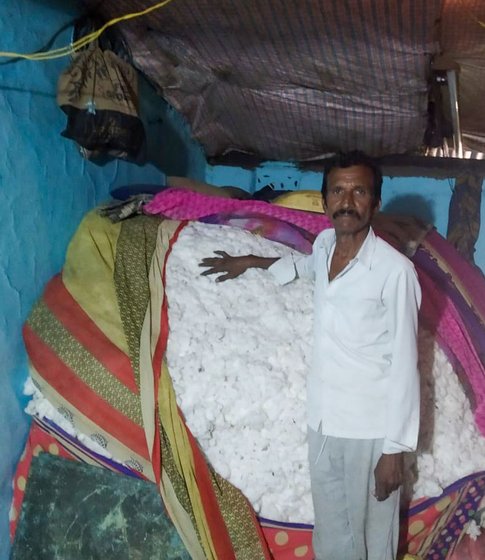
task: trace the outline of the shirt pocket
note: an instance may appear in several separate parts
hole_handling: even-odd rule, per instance
[[[386,318],[386,310],[382,301],[378,298],[370,296],[357,297],[352,295],[332,298],[331,304],[332,310],[332,319],[330,323],[331,333],[342,347],[373,353],[378,352],[378,347],[388,341],[389,335]]]

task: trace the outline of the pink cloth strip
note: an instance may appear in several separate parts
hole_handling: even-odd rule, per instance
[[[214,214],[242,210],[272,217],[294,224],[316,235],[324,229],[330,227],[330,221],[325,215],[290,209],[256,200],[240,200],[207,195],[184,189],[168,189],[156,195],[144,208],[144,213],[162,215],[169,218],[179,220],[194,220]]]

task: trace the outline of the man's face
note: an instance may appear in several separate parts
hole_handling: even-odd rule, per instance
[[[374,198],[374,179],[372,170],[365,166],[358,165],[345,168],[333,168],[328,175],[326,198],[323,202],[327,213],[337,233],[348,234],[357,233],[367,228],[374,214],[380,207],[380,201],[376,202]]]

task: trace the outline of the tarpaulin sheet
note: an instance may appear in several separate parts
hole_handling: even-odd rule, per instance
[[[201,142],[208,156],[222,155],[234,150],[250,153],[263,158],[281,160],[309,160],[337,150],[362,149],[374,155],[415,151],[421,146],[427,122],[427,103],[430,59],[439,50],[437,25],[442,9],[442,0],[259,0],[239,2],[232,0],[176,0],[146,16],[117,24],[130,45],[134,63],[155,85],[163,96],[188,119],[195,138]],[[152,2],[128,0],[85,1],[105,20],[148,7]]]

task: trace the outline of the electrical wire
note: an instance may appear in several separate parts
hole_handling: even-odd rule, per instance
[[[127,14],[112,19],[105,24],[99,29],[81,38],[67,46],[44,52],[26,54],[4,51],[0,51],[0,57],[7,58],[11,58],[24,59],[34,61],[39,61],[50,60],[67,56],[81,49],[98,38],[106,29],[120,22],[140,17],[165,6],[174,0],[163,0],[163,1],[141,11]]]

